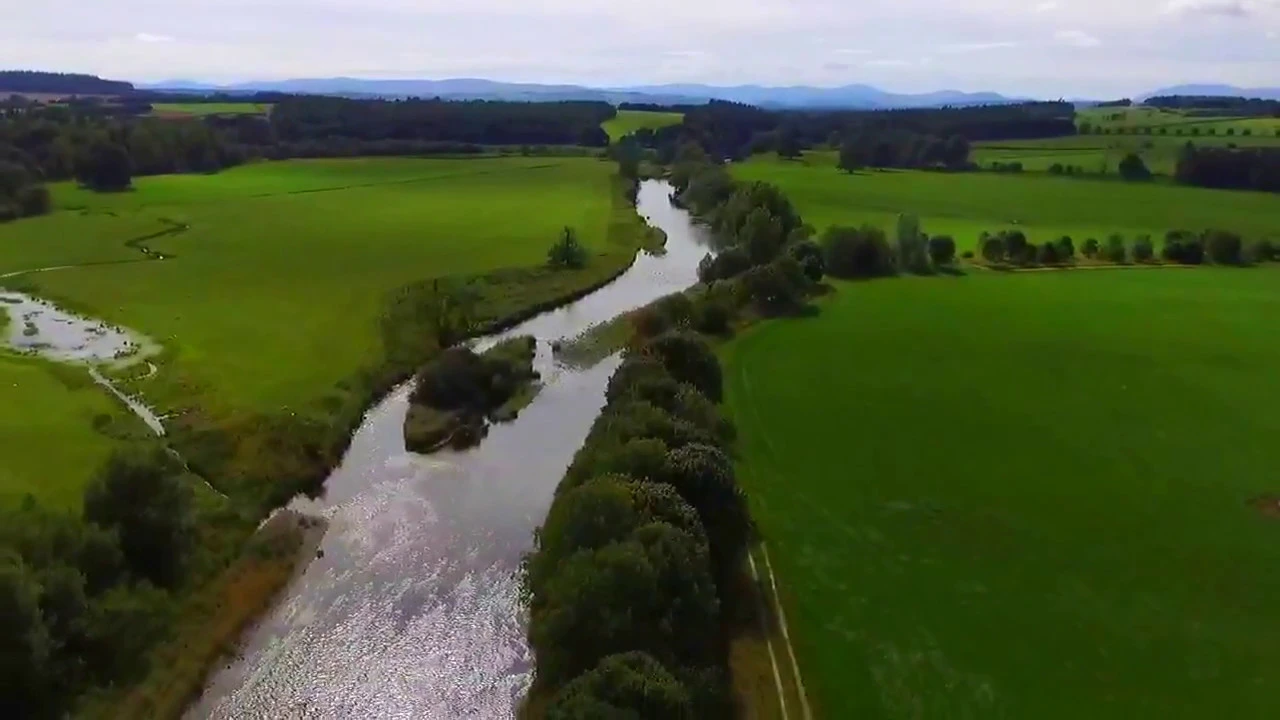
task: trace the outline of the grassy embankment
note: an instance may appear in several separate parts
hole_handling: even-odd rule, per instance
[[[680,124],[683,120],[683,113],[627,110],[619,110],[616,116],[602,124],[611,141],[615,141],[627,135],[646,128],[655,130],[667,126]]]
[[[499,322],[604,282],[627,266],[647,234],[613,179],[613,165],[586,158],[510,158],[454,161],[387,159],[254,164],[212,176],[170,176],[138,179],[132,192],[100,197],[66,186],[54,187],[59,213],[0,227],[0,273],[61,264],[79,267],[6,280],[82,312],[142,331],[165,345],[155,377],[124,383],[162,413],[173,413],[171,442],[241,510],[253,515],[324,476],[369,401],[424,362],[437,348],[420,302],[435,278],[474,282],[481,298],[475,314],[484,322]],[[207,657],[234,642],[238,630],[286,580],[293,558],[243,561],[185,600],[176,646]],[[170,648],[135,694],[159,712],[198,688],[204,662],[175,661]],[[573,225],[592,256],[584,271],[551,272],[542,267],[547,249],[564,225]],[[186,230],[149,239],[145,244],[170,259],[150,262],[124,242],[172,228],[176,223]],[[64,495],[74,498],[94,467],[77,467]],[[223,603],[208,599],[230,586],[258,588]],[[21,447],[37,463],[44,459],[39,447]],[[5,407],[20,399],[5,385]]]
[[[1280,461],[1277,447],[1280,347],[1266,320],[1280,312],[1280,269],[1210,269],[1186,273],[1078,273],[891,280],[840,285],[814,320],[768,322],[740,336],[724,350],[729,406],[740,431],[740,476],[773,557],[805,681],[821,717],[1267,717],[1280,712],[1272,687],[1280,678],[1280,628],[1268,603],[1280,590],[1273,568],[1280,559],[1280,519],[1256,498],[1279,492],[1272,470]]]
[[[1120,233],[1129,241],[1139,234],[1151,234],[1158,242],[1168,230],[1220,228],[1239,232],[1247,240],[1280,236],[1280,204],[1273,193],[1224,191],[1155,183],[1139,183],[1039,175],[1010,175],[990,173],[942,173],[915,171],[866,171],[850,175],[837,170],[833,153],[808,153],[801,161],[783,161],[771,156],[755,158],[731,168],[736,178],[767,181],[779,186],[795,204],[803,217],[820,232],[832,224],[855,225],[869,223],[884,228],[892,237],[898,213],[917,213],[925,233],[953,235],[960,250],[975,250],[980,232],[1020,228],[1032,242],[1039,243],[1070,235],[1078,247],[1090,236],[1104,242],[1111,233]]]

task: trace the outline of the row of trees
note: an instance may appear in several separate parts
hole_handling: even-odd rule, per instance
[[[865,132],[855,133],[843,138],[840,144],[838,168],[847,172],[853,172],[867,167],[878,168],[943,168],[957,170],[969,168],[970,142],[959,134],[946,139],[935,136],[918,134],[907,131],[892,131],[879,133]]]
[[[956,256],[956,241],[946,234],[931,237],[922,232],[917,216],[904,214],[898,217],[895,243],[891,245],[885,232],[877,227],[866,225],[859,227],[832,226],[825,231],[820,242],[826,271],[832,276],[849,279],[863,279],[892,276],[901,273],[925,275],[954,271]]]
[[[1109,127],[1083,122],[1078,129],[1081,135],[1094,134],[1105,135],[1112,134],[1119,135],[1123,134],[1138,135],[1184,135],[1197,136],[1201,135],[1214,136],[1219,134],[1218,128],[1211,125],[1203,127],[1199,125],[1187,123],[1185,127],[1177,125],[1153,126],[1115,126]],[[1229,126],[1222,129],[1221,134],[1225,136],[1235,136],[1237,132],[1236,128]],[[1253,129],[1248,127],[1239,129],[1239,135],[1243,137],[1249,137],[1254,134]],[[1280,128],[1273,133],[1280,137]]]
[[[172,605],[168,592],[184,583],[193,542],[192,497],[181,468],[160,448],[132,449],[114,455],[86,491],[81,517],[45,511],[29,504],[0,518],[0,658],[0,705],[14,718],[61,718],[85,689],[130,679],[142,671],[147,650],[166,629]]]
[[[1280,148],[1227,148],[1195,145],[1188,143],[1180,153],[1175,173],[1175,180],[1182,184],[1224,189],[1240,189],[1273,192],[1280,192]]]
[[[37,176],[21,164],[0,158],[0,222],[5,222],[21,217],[29,217],[47,213],[51,205],[49,193]]]
[[[1249,245],[1238,234],[1223,230],[1210,229],[1198,233],[1184,230],[1174,230],[1167,233],[1158,256],[1166,262],[1191,265],[1210,263],[1222,265],[1240,265],[1277,260],[1280,255],[1280,246],[1266,238]],[[1051,266],[1072,263],[1077,259],[1077,247],[1070,235],[1037,245],[1029,241],[1024,233],[1018,230],[1005,230],[994,234],[985,232],[978,238],[981,257],[989,263],[997,265],[1032,266]],[[1101,242],[1095,238],[1087,238],[1079,248],[1079,254],[1085,258],[1121,264],[1155,262],[1157,250],[1151,235],[1137,234],[1130,243],[1122,234],[1114,233]]]

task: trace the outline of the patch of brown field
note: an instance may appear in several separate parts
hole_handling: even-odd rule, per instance
[[[1275,519],[1280,519],[1280,495],[1274,494],[1263,494],[1250,499],[1247,504],[1251,506],[1266,516]]]
[[[95,698],[77,713],[77,717],[107,720],[127,720],[179,718],[190,702],[199,694],[210,671],[223,658],[234,653],[241,634],[270,606],[277,595],[314,556],[325,527],[322,521],[283,510],[265,524],[246,544],[241,556],[207,586],[193,595],[183,607],[172,639],[152,652],[149,674],[125,694],[110,694]]]

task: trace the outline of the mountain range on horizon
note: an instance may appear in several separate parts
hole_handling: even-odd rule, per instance
[[[262,92],[339,95],[357,97],[439,97],[447,99],[515,100],[522,101],[593,100],[615,103],[700,104],[716,99],[767,107],[857,108],[866,109],[927,107],[1010,103],[1033,99],[990,92],[967,92],[949,89],[923,93],[894,93],[862,83],[835,87],[738,85],[726,86],[686,83],[609,87],[561,84],[513,83],[474,78],[458,78],[439,80],[413,79],[365,79],[339,77],[215,84],[192,80],[176,80],[135,84],[138,89],[232,94]],[[1208,95],[1241,96],[1280,100],[1280,88],[1244,88],[1223,84],[1186,84],[1157,89],[1132,98],[1138,100],[1161,95]],[[1078,104],[1099,101],[1079,99]]]

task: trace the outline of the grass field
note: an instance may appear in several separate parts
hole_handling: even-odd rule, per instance
[[[1079,135],[1030,140],[994,141],[974,144],[972,160],[983,167],[989,167],[992,162],[1021,162],[1027,172],[1045,172],[1052,164],[1075,165],[1090,174],[1116,174],[1119,163],[1129,153],[1139,154],[1153,173],[1172,176],[1175,170],[1179,152],[1188,141],[1200,146],[1280,147],[1280,136],[1256,133],[1251,136],[1203,135],[1198,136],[1161,134]]]
[[[63,210],[45,218],[0,227],[0,273],[32,267],[125,260],[133,262],[89,265],[5,280],[12,287],[26,287],[74,309],[145,333],[165,345],[158,375],[129,387],[162,412],[180,412],[180,424],[220,427],[257,422],[251,418],[306,416],[332,424],[337,408],[368,401],[352,394],[350,379],[385,362],[381,320],[393,290],[430,278],[468,276],[504,268],[540,266],[562,226],[573,226],[594,257],[587,272],[564,274],[559,293],[626,264],[635,244],[609,242],[615,216],[612,164],[585,158],[506,158],[466,160],[367,159],[256,164],[209,176],[185,175],[138,178],[133,192],[99,196],[67,185],[54,187],[55,201]],[[147,246],[170,257],[163,261],[139,261],[141,253],[122,244],[127,240],[175,226],[188,225],[187,231],[149,239]],[[509,310],[549,299],[546,289],[526,297],[508,287],[499,301]]]
[[[611,141],[615,141],[627,135],[646,128],[655,130],[664,127],[681,123],[683,119],[683,114],[675,112],[664,112],[619,110],[616,116],[602,124],[602,128],[607,132]]]
[[[1267,320],[1280,314],[1280,269],[981,275],[842,284],[814,319],[772,322],[747,332],[725,348],[727,401],[741,434],[740,473],[774,560],[803,671],[820,717],[902,718],[1273,717],[1280,713],[1280,625],[1272,602],[1280,595],[1280,518],[1248,504],[1260,494],[1279,493],[1280,438],[1280,341]]]
[[[1273,194],[1211,190],[1158,183],[1126,183],[1114,180],[1055,177],[1041,174],[1015,175],[988,173],[941,173],[906,171],[868,171],[851,175],[837,171],[832,153],[811,153],[800,161],[784,161],[768,156],[733,165],[732,172],[739,178],[776,183],[794,201],[805,220],[821,231],[831,224],[876,224],[893,233],[898,213],[918,214],[926,233],[954,235],[960,249],[974,249],[980,232],[1016,227],[1023,230],[1034,243],[1067,235],[1079,242],[1091,236],[1103,240],[1115,231],[1130,239],[1143,232],[1159,238],[1169,229],[1227,228],[1253,238],[1280,234],[1280,203]]]
[[[46,507],[78,509],[85,484],[110,452],[112,440],[94,429],[94,416],[118,412],[112,400],[82,372],[34,359],[8,354],[0,349],[0,505],[16,505],[29,494]],[[0,334],[6,333],[7,313],[0,307]]]
[[[222,103],[156,103],[152,105],[153,114],[164,116],[196,116],[219,115],[250,115],[267,114],[273,105],[265,103],[235,102],[224,102]]]
[[[1239,137],[1246,128],[1254,136],[1269,136],[1274,138],[1280,130],[1280,118],[1256,117],[1221,117],[1196,114],[1192,112],[1171,110],[1142,106],[1129,107],[1091,108],[1078,111],[1076,117],[1078,125],[1089,124],[1093,127],[1115,132],[1144,132],[1148,128],[1156,130],[1163,128],[1170,132],[1181,130],[1187,135],[1194,127],[1204,136],[1211,128],[1218,137],[1231,130]],[[1243,136],[1246,141],[1251,137]]]

